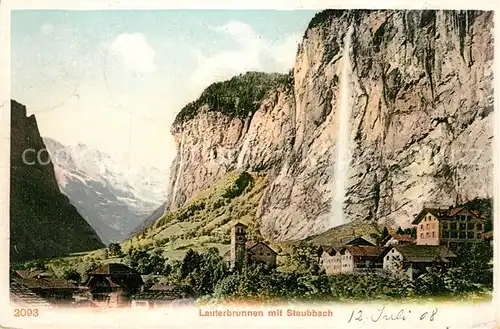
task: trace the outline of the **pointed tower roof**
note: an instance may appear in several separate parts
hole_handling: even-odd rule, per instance
[[[247,228],[248,226],[238,221],[239,222],[237,222],[233,225],[234,227],[238,226]]]

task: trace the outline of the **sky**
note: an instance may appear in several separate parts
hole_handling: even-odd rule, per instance
[[[38,10],[34,11],[13,11],[11,18],[11,94],[13,99],[27,106],[28,114],[35,113],[42,137],[50,137],[66,145],[82,143],[107,153],[126,168],[153,167],[168,171],[176,152],[170,130],[175,115],[188,103],[195,100],[208,85],[248,71],[285,72],[292,68],[298,44],[309,22],[317,11],[244,11],[174,10],[130,11],[120,10],[98,11],[73,11]]]

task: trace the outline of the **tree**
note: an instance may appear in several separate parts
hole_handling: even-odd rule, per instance
[[[382,240],[388,236],[389,234],[389,232],[387,226],[384,226],[384,228],[382,234]]]
[[[85,273],[87,274],[97,269],[102,266],[102,263],[100,262],[96,262],[93,258],[89,261],[91,262],[86,266]]]
[[[63,277],[64,279],[72,282],[73,283],[78,285],[81,282],[82,278],[79,272],[74,269],[75,268],[71,268],[69,269],[64,271],[63,273]]]
[[[219,253],[218,248],[213,247],[202,252],[198,252],[191,249],[187,252],[179,268],[178,275],[179,281],[180,281],[190,284],[198,293],[205,294],[209,294],[213,293],[215,287],[218,282],[223,279],[230,273],[226,263]]]
[[[163,257],[160,250],[156,250],[153,254],[148,253],[146,249],[139,250],[131,249],[127,258],[127,262],[131,267],[135,269],[140,273],[145,275],[150,274],[163,274],[165,270],[166,266],[167,259]]]
[[[117,256],[121,256],[122,254],[121,245],[118,243],[110,243],[108,247],[109,253],[111,255]]]
[[[396,233],[399,234],[404,234],[404,232],[402,228],[400,227],[399,226]]]
[[[288,258],[288,265],[300,272],[308,272],[313,271],[317,273],[320,267],[319,265],[320,257],[321,256],[318,247],[311,245],[305,242],[301,242],[298,246],[292,246],[289,251]]]
[[[44,260],[37,260],[33,262],[26,264],[25,268],[27,269],[34,270],[44,270],[42,271],[48,270],[48,268]]]

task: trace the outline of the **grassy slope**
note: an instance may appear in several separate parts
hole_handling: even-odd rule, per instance
[[[196,249],[211,246],[215,246],[223,253],[227,251],[229,247],[231,225],[237,220],[249,226],[249,239],[261,239],[255,215],[257,207],[263,192],[268,183],[264,175],[244,172],[231,172],[208,189],[201,192],[176,211],[166,214],[144,232],[122,243],[122,248],[125,252],[131,247],[153,249],[162,249],[168,258],[181,258],[190,247]]]
[[[373,223],[361,221],[355,221],[350,223],[349,223],[332,228],[320,234],[307,238],[306,241],[311,243],[315,245],[328,245],[334,242],[344,242],[354,237],[374,234],[378,236],[381,232],[380,229],[376,223]]]
[[[256,218],[257,206],[268,183],[265,175],[256,173],[238,172],[230,172],[209,188],[201,192],[176,211],[166,214],[143,233],[121,243],[122,251],[126,254],[131,247],[138,249],[162,250],[164,255],[171,259],[182,259],[189,248],[198,249],[209,247],[217,247],[223,255],[229,249],[230,237],[230,227],[237,220],[249,226],[249,240],[263,240],[259,232],[259,225]],[[85,266],[89,264],[92,259],[105,263],[123,261],[118,258],[105,258],[105,249],[101,249],[90,252],[74,254],[68,257],[57,258],[49,261],[48,265],[58,274],[68,267],[75,267],[83,274]]]

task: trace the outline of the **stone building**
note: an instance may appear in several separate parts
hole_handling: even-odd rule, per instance
[[[246,234],[247,226],[238,222],[231,228],[231,247],[226,256],[229,256],[230,269],[233,271],[240,271],[247,264],[258,263],[260,262],[265,264],[270,267],[275,267],[277,254],[273,249],[263,242],[257,242],[247,241]]]
[[[327,274],[351,273],[369,271],[379,269],[381,269],[383,263],[381,256],[386,247],[374,246],[346,245],[339,248],[332,247],[326,250],[325,248],[321,257],[321,262]]]
[[[484,228],[486,219],[485,215],[476,211],[472,211],[465,207],[447,209],[425,208],[420,212],[412,223],[417,226],[417,234],[416,245],[444,245],[454,250],[461,248],[467,248],[476,243],[483,241]]]

